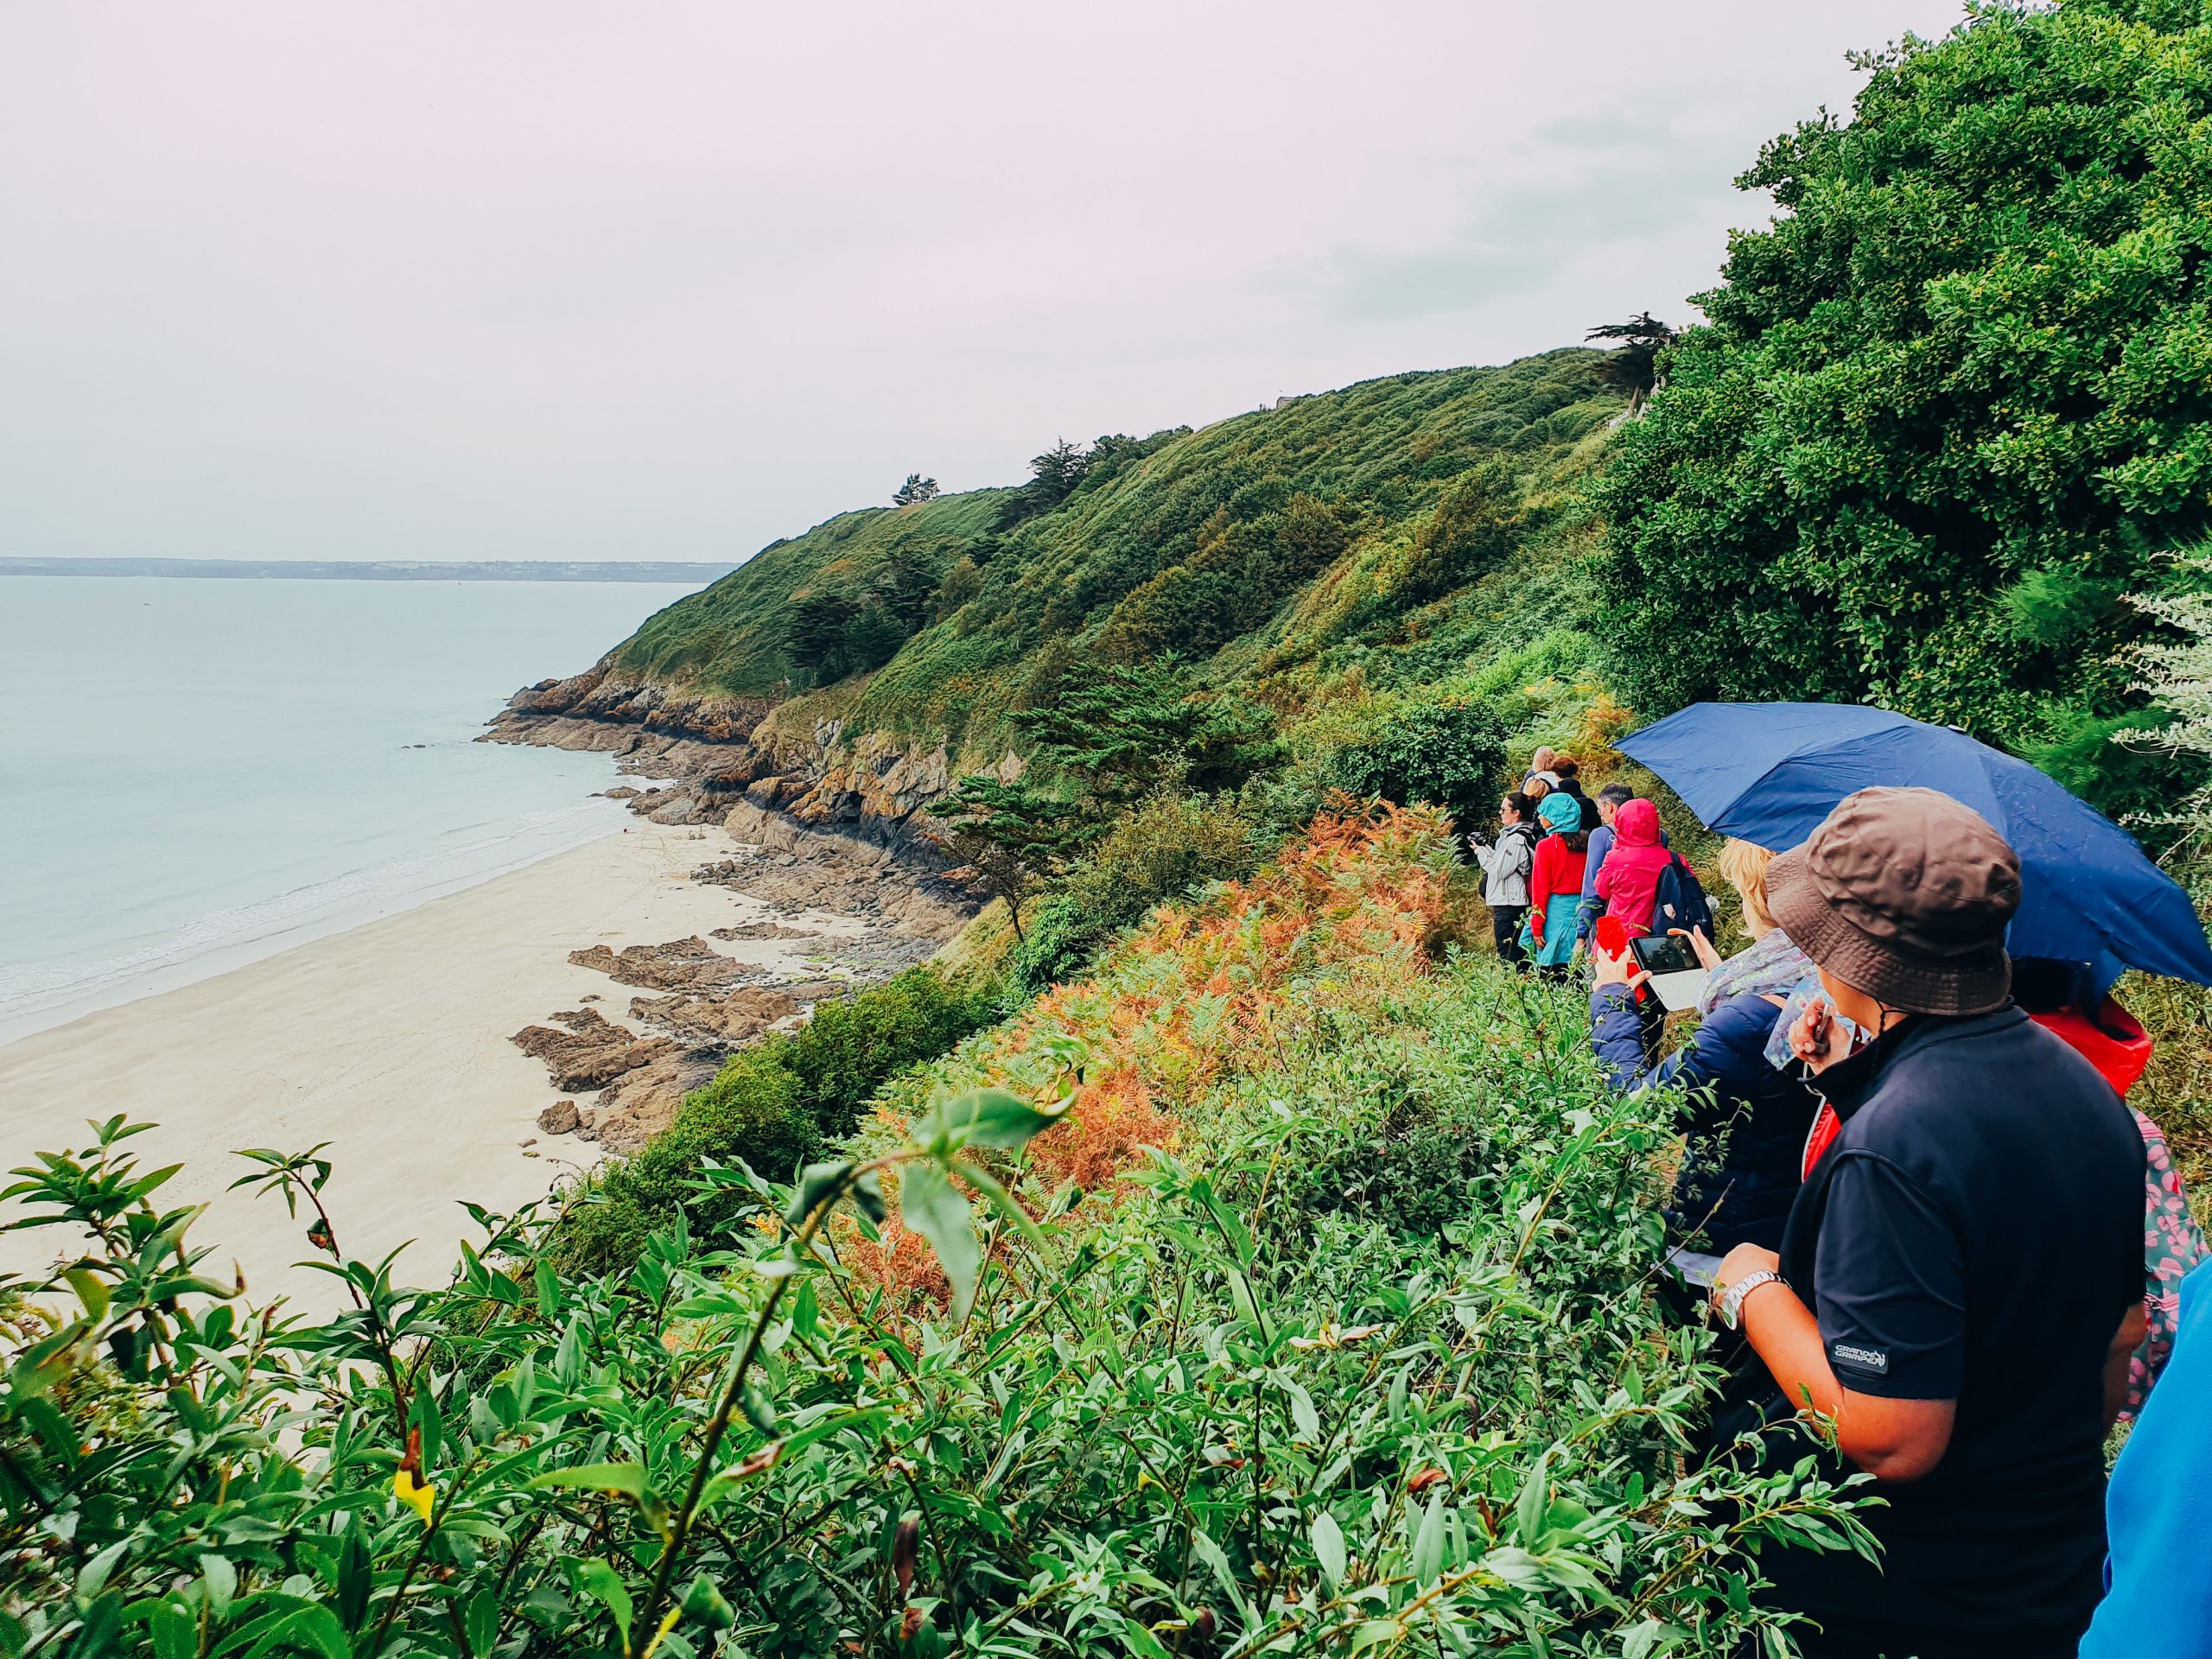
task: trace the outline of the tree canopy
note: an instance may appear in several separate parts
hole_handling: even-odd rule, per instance
[[[2123,758],[2102,736],[2130,718],[2128,646],[2152,625],[2121,593],[2159,587],[2172,566],[2158,555],[2202,533],[2212,503],[2212,219],[2202,207],[2212,175],[2212,32],[2182,5],[2075,0],[2056,8],[1978,7],[1961,30],[1863,59],[1871,76],[1847,123],[1826,112],[1770,143],[1739,184],[1773,194],[1776,223],[1733,236],[1721,286],[1698,299],[1708,320],[1661,357],[1668,385],[1624,439],[1600,490],[1612,522],[1605,599],[1630,692],[1654,709],[1706,697],[1872,699],[1921,717],[1961,722],[2044,760],[2064,750]],[[2116,805],[2117,779],[2074,777]]]

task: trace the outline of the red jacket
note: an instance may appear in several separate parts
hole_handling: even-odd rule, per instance
[[[1532,938],[1541,946],[1545,938],[1547,909],[1553,899],[1562,898],[1573,901],[1559,906],[1560,925],[1572,928],[1574,925],[1587,854],[1567,849],[1562,836],[1551,835],[1538,842],[1529,885],[1531,906],[1529,923]]]
[[[1595,893],[1605,905],[1605,914],[1618,918],[1631,934],[1649,933],[1656,906],[1657,882],[1674,856],[1659,842],[1660,828],[1656,807],[1649,800],[1637,797],[1619,806],[1613,820],[1614,840],[1596,878]]]

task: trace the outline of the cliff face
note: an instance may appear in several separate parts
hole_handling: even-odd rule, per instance
[[[816,830],[842,834],[880,848],[931,858],[936,851],[927,806],[948,794],[955,782],[947,746],[907,745],[880,731],[864,731],[848,742],[842,721],[821,720],[802,733],[776,728],[770,721],[776,700],[692,695],[625,677],[608,658],[582,676],[542,682],[517,693],[491,724],[486,740],[614,753],[623,771],[675,784],[634,797],[637,810],[658,821],[676,823],[742,817],[743,840],[758,841],[764,815],[776,813]],[[1019,776],[1020,762],[1010,754],[999,763],[1001,776]]]

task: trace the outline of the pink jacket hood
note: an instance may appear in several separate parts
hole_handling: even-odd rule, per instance
[[[1618,806],[1612,824],[1616,847],[1658,847],[1660,826],[1656,805],[1647,798],[1636,798]]]

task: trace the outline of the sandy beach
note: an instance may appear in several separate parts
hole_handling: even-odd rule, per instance
[[[309,1254],[303,1222],[287,1216],[283,1202],[224,1190],[246,1166],[230,1154],[246,1146],[297,1151],[323,1141],[336,1168],[325,1195],[346,1255],[372,1261],[411,1240],[395,1270],[404,1282],[439,1283],[472,1228],[461,1199],[504,1211],[537,1198],[599,1154],[592,1143],[540,1133],[537,1116],[556,1098],[545,1066],[511,1040],[518,1030],[589,1002],[617,1012],[628,994],[605,974],[569,962],[572,950],[655,944],[791,916],[738,889],[690,879],[694,870],[737,847],[723,829],[638,822],[621,831],[456,893],[189,986],[151,995],[0,1046],[0,1166],[20,1166],[35,1152],[85,1145],[86,1120],[120,1114],[161,1125],[134,1142],[143,1168],[184,1164],[160,1195],[165,1205],[208,1204],[193,1234],[219,1277],[239,1262],[256,1304],[284,1294],[308,1309],[332,1305],[335,1281],[296,1264]],[[809,937],[735,938],[715,950],[783,976],[819,975],[840,938],[858,939],[869,925],[852,916],[801,912]],[[0,1266],[22,1272],[47,1263],[64,1236],[43,1230],[0,1235]]]

